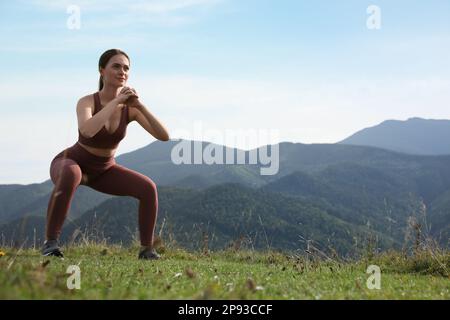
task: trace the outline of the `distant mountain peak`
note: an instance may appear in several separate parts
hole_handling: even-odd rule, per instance
[[[376,147],[403,153],[422,155],[450,155],[450,120],[442,119],[425,119],[418,117],[412,117],[405,120],[386,120],[377,125],[360,130],[349,137],[337,143],[339,144],[358,145]]]

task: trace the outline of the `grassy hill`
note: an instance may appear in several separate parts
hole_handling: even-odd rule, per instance
[[[23,250],[1,247],[0,256],[0,299],[430,299],[450,299],[450,257],[449,253],[421,252],[414,256],[406,256],[397,252],[391,252],[380,255],[362,257],[358,260],[322,259],[315,255],[290,254],[274,251],[255,252],[246,250],[200,251],[191,252],[175,248],[160,247],[158,251],[163,252],[163,259],[156,261],[137,260],[137,247],[106,246],[101,244],[84,244],[65,248],[65,259],[41,257],[37,251],[32,249]],[[67,284],[70,274],[66,271],[71,264],[80,267],[80,289],[68,289]],[[371,289],[367,286],[370,274],[366,273],[369,265],[377,265],[380,269],[380,289]]]

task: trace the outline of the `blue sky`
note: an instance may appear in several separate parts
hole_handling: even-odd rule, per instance
[[[0,183],[32,183],[47,180],[50,161],[62,149],[74,144],[77,140],[76,103],[79,98],[96,90],[98,79],[97,63],[102,51],[116,47],[126,50],[132,60],[129,84],[135,88],[149,108],[168,128],[173,138],[201,139],[194,132],[194,123],[201,123],[204,130],[216,130],[216,136],[204,139],[219,143],[220,133],[226,130],[252,129],[257,130],[272,129],[278,132],[277,141],[260,140],[246,145],[237,142],[231,145],[245,149],[269,143],[288,141],[308,143],[334,143],[365,127],[376,125],[386,119],[406,119],[413,117],[449,119],[450,77],[450,1],[345,1],[163,0],[153,1],[59,1],[35,0],[29,1],[0,2],[0,31],[2,43],[0,50],[3,72],[0,86],[5,104],[0,121],[0,146],[8,158],[1,159]],[[128,129],[128,135],[121,143],[116,156],[145,146],[155,140],[134,122]],[[371,4],[381,9],[381,30],[370,30],[365,23],[370,15],[366,11]],[[80,9],[80,29],[69,29],[67,7],[72,4]]]

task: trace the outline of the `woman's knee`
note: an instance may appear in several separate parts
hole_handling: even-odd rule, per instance
[[[157,187],[154,181],[149,178],[148,177],[145,181],[143,188],[141,190],[143,191],[142,196],[143,197],[147,197],[156,198],[157,196]]]

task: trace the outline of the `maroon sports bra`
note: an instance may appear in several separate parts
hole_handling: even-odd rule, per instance
[[[121,140],[125,137],[126,133],[127,126],[129,122],[129,107],[125,105],[122,110],[120,121],[118,128],[111,135],[106,129],[104,125],[100,131],[98,131],[92,138],[88,138],[82,135],[79,129],[78,130],[79,136],[78,141],[85,145],[97,148],[108,149],[115,149],[118,145]],[[101,106],[100,102],[99,91],[93,94],[95,104],[93,116],[101,110]]]

